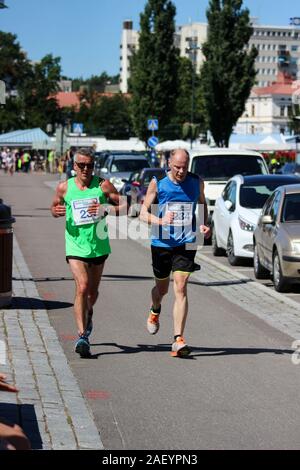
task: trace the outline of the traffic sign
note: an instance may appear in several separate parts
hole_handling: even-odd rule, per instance
[[[147,142],[149,147],[150,147],[154,148],[158,143],[159,139],[155,136],[153,136],[149,138]]]
[[[83,132],[83,124],[81,123],[73,123],[73,133],[82,134]]]
[[[148,130],[152,130],[153,131],[158,130],[158,120],[156,119],[148,119],[147,123],[148,127]]]

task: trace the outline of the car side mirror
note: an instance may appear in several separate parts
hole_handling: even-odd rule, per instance
[[[232,209],[233,205],[231,201],[227,200],[226,200],[224,204],[226,209],[229,211]]]
[[[100,171],[103,173],[108,173],[108,169],[104,167],[103,168],[102,167]]]
[[[267,215],[265,215],[261,217],[261,223],[264,224],[272,224],[274,221],[272,217],[273,216]]]

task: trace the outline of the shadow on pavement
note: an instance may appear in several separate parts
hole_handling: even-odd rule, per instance
[[[43,449],[43,444],[39,430],[38,423],[34,407],[34,405],[30,404],[23,404],[19,405],[0,402],[0,417],[7,421],[11,423],[18,424],[23,430],[26,435],[30,441],[32,449]]]
[[[249,355],[266,354],[264,353],[281,355],[286,354],[293,354],[294,350],[287,349],[249,348],[227,348],[218,347],[214,348],[200,347],[195,347],[191,346],[191,354],[184,359],[192,359],[198,356],[213,356],[236,355]],[[157,345],[139,344],[135,347],[128,346],[115,343],[90,343],[91,347],[102,346],[112,346],[118,348],[120,351],[110,351],[93,354],[91,356],[92,360],[101,356],[119,354],[134,354],[144,352],[170,352],[171,348],[171,344],[159,344]]]
[[[72,307],[73,305],[72,303],[53,300],[42,300],[37,298],[25,297],[13,297],[12,302],[11,309],[15,309],[44,310],[54,310]]]

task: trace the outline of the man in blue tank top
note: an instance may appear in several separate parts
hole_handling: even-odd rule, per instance
[[[152,305],[147,321],[147,329],[150,334],[156,334],[159,329],[159,318],[161,311],[161,301],[168,291],[171,271],[173,275],[175,301],[173,310],[174,332],[174,340],[172,347],[171,355],[181,357],[188,355],[190,350],[183,337],[188,310],[187,287],[189,276],[197,267],[194,262],[196,250],[188,249],[188,244],[196,241],[196,205],[201,203],[204,207],[204,224],[198,227],[206,239],[210,236],[210,228],[206,225],[207,217],[207,209],[204,192],[204,182],[196,175],[188,172],[189,160],[189,153],[182,149],[176,149],[171,152],[169,163],[169,171],[159,182],[155,177],[150,183],[141,211],[140,218],[152,226],[151,246],[153,271],[155,278],[155,285],[152,290]],[[151,210],[154,204],[157,204],[157,210],[155,215]]]

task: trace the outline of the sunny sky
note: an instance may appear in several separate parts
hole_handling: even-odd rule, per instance
[[[6,5],[10,8],[0,10],[0,30],[16,34],[22,47],[28,53],[28,58],[35,61],[40,59],[48,53],[61,57],[62,73],[70,78],[81,77],[86,78],[92,75],[98,75],[105,71],[112,76],[119,73],[120,40],[123,21],[127,19],[133,20],[135,29],[139,29],[139,15],[144,9],[147,0],[5,0]],[[244,0],[244,6],[249,8],[251,16],[258,17],[261,24],[269,24],[287,26],[291,17],[300,16],[299,0],[286,0],[282,2],[276,2],[272,0]],[[206,22],[205,12],[210,0],[173,0],[177,10],[176,21],[177,25],[193,22]]]

